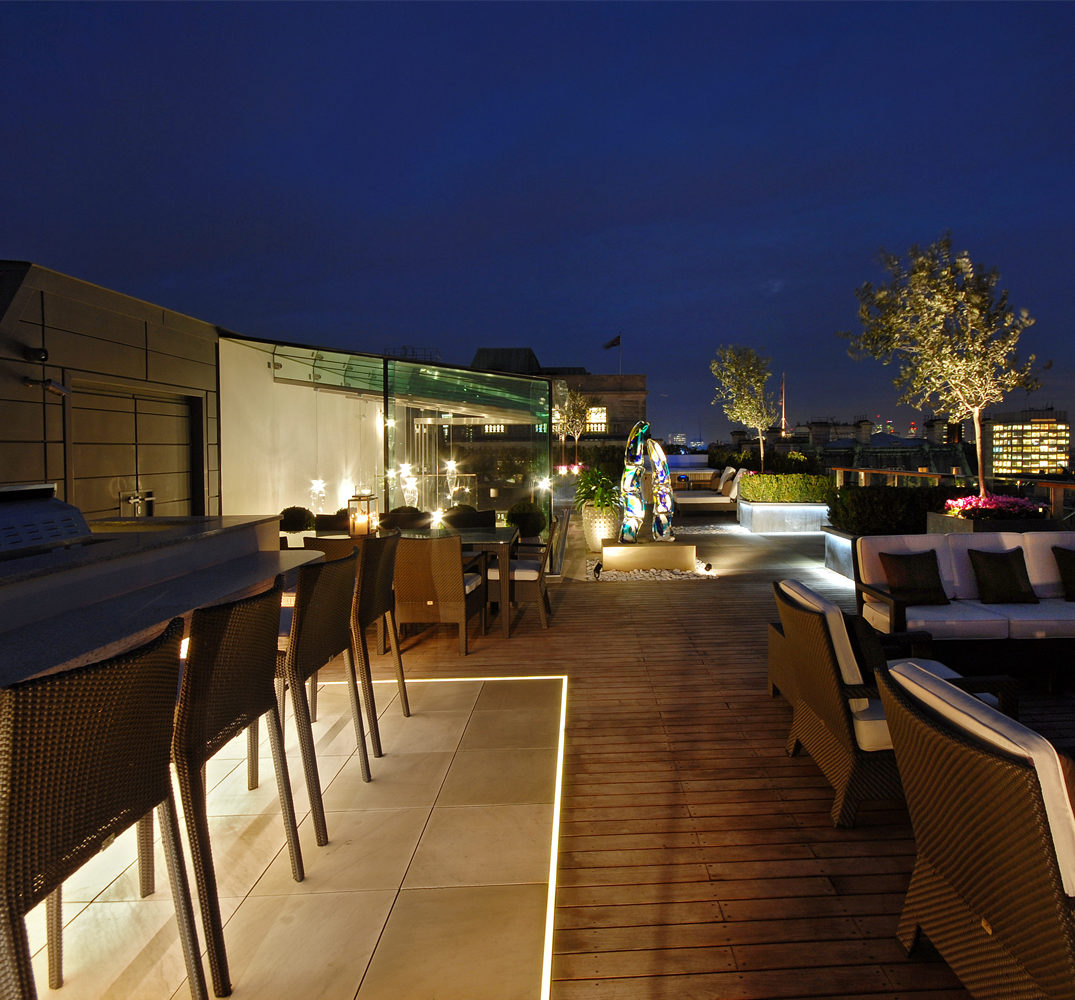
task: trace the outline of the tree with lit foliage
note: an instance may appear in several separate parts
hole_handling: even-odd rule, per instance
[[[776,420],[777,412],[774,400],[765,387],[770,375],[770,360],[757,353],[753,348],[740,346],[719,346],[710,367],[716,381],[716,396],[711,404],[722,403],[725,415],[732,421],[754,429],[758,436],[760,456],[760,469],[764,473],[764,432]]]
[[[924,249],[913,245],[906,261],[882,251],[882,262],[891,279],[882,285],[864,284],[857,291],[861,334],[843,333],[851,342],[849,353],[855,358],[871,357],[899,367],[893,384],[904,393],[898,401],[921,409],[928,407],[954,421],[970,418],[974,423],[980,495],[985,497],[981,414],[987,406],[1000,402],[1011,389],[1036,390],[1040,385],[1032,373],[1034,354],[1020,365],[1015,350],[1021,333],[1035,322],[1024,308],[1017,311],[1009,306],[1007,289],[998,291],[999,271],[976,267],[966,250],[953,255],[949,234]]]
[[[567,397],[569,390],[566,382],[560,379],[555,379],[552,384],[552,393],[553,407],[556,415],[555,428],[560,440],[560,465],[565,466],[565,445],[567,433],[563,417]]]
[[[589,410],[593,404],[592,400],[576,389],[568,389],[563,401],[561,412],[561,426],[574,438],[575,450],[575,465],[578,465],[578,442],[588,423]]]

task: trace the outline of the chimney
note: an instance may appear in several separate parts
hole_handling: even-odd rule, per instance
[[[855,423],[855,439],[857,444],[869,446],[873,427],[873,422],[867,419],[861,419]]]

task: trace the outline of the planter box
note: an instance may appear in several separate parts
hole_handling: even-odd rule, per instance
[[[1056,519],[1029,518],[1025,519],[970,519],[950,516],[935,512],[927,512],[926,533],[1019,532],[1066,530],[1064,523]]]
[[[830,526],[823,526],[822,530],[825,536],[825,550],[824,563],[826,568],[849,579],[854,580],[853,561],[853,549],[855,540],[860,536],[841,531]]]
[[[743,527],[754,533],[801,532],[819,532],[828,522],[828,503],[762,503],[746,501],[740,498],[738,502],[738,520]]]

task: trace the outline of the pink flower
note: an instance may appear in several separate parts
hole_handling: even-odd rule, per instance
[[[976,494],[969,496],[953,499],[946,502],[946,514],[971,519],[1038,518],[1044,518],[1047,513],[1046,508],[1038,502],[1026,498],[992,494],[988,494],[983,498]]]

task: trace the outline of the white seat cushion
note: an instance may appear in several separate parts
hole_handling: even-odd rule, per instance
[[[844,684],[861,685],[863,681],[860,669],[852,648],[841,609],[797,580],[787,579],[779,582],[779,586],[784,593],[801,606],[820,613],[824,615]]]
[[[510,561],[509,575],[511,579],[526,581],[536,581],[540,578],[541,565],[540,561],[526,559],[514,560]],[[490,581],[500,581],[499,567],[494,564],[488,568],[487,576]]]
[[[990,605],[999,612],[1009,616],[1009,636],[1014,639],[1058,638],[1075,638],[1075,603],[1070,603],[1062,599],[1044,599],[1037,604],[1016,604]]]
[[[936,553],[939,572],[946,596],[951,600],[956,592],[951,560],[945,539],[950,536],[935,534],[918,534],[914,535],[895,535],[861,536],[855,543],[860,575],[863,583],[874,586],[887,587],[887,578],[880,560],[880,553],[899,554],[911,554],[931,550]]]
[[[1075,549],[1075,535],[1067,531],[1049,531],[1023,533],[1021,545],[1024,554],[1028,575],[1036,594],[1040,599],[1049,598],[1064,598],[1064,590],[1056,560],[1052,550],[1054,546]]]
[[[1003,639],[1009,636],[1009,618],[994,606],[988,608],[976,601],[952,601],[947,605],[933,605],[911,606],[906,609],[906,628],[910,630],[924,630],[930,632],[934,640],[957,639]],[[864,619],[881,632],[890,632],[887,605],[866,600],[863,611]]]
[[[954,591],[948,595],[950,599],[976,600],[980,597],[977,582],[967,551],[971,549],[990,552],[1000,552],[1021,547],[1022,534],[1011,532],[975,532],[971,533],[954,533],[943,536],[947,541],[954,581]]]
[[[892,749],[891,739],[880,699],[854,699],[849,702],[851,709],[854,735],[859,748],[867,752]],[[962,675],[938,661],[921,659],[915,661],[923,670],[927,670],[936,676],[947,679],[959,679]],[[902,661],[894,660],[889,662],[890,667]]]
[[[464,573],[464,588],[466,595],[477,589],[481,585],[482,579],[481,573]]]
[[[1069,896],[1075,896],[1075,819],[1056,751],[1051,743],[1038,734],[922,668],[918,661],[908,660],[894,664],[890,672],[894,681],[923,703],[950,721],[958,728],[989,744],[1032,763],[1037,774],[1065,892]]]

